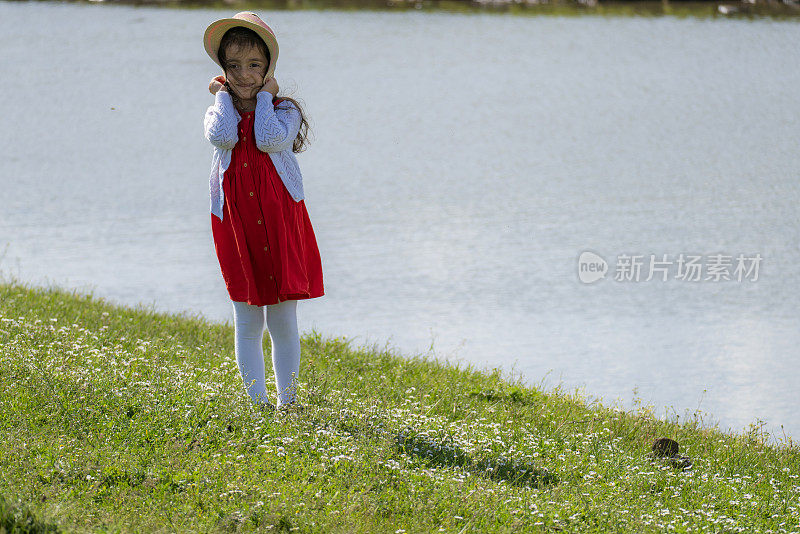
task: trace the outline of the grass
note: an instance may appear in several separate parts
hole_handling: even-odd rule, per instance
[[[775,444],[757,426],[741,436],[724,433],[700,421],[658,420],[647,407],[629,412],[594,404],[559,390],[545,392],[503,378],[501,372],[462,368],[421,356],[406,357],[373,348],[355,348],[345,338],[324,338],[313,332],[302,337],[300,397],[306,412],[278,417],[256,410],[245,396],[233,354],[233,332],[230,325],[118,306],[64,290],[32,288],[13,282],[0,285],[0,532],[426,532],[799,532],[800,528],[800,451],[789,439]],[[648,456],[652,441],[661,436],[676,439],[694,464],[687,471]]]

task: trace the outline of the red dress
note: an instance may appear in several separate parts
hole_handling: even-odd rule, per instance
[[[254,112],[240,112],[239,139],[232,152],[230,164],[223,177],[224,204],[222,221],[212,214],[212,229],[216,252],[229,295],[232,300],[260,306],[291,300],[315,298],[324,295],[321,261],[314,232],[303,200],[295,202],[285,187],[268,154],[256,148],[254,136]]]

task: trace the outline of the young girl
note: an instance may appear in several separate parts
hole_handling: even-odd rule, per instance
[[[204,38],[205,49],[214,61],[222,67],[224,75],[213,78],[208,88],[216,98],[205,114],[205,135],[214,147],[210,180],[211,223],[216,252],[229,295],[233,302],[236,358],[246,391],[255,403],[272,406],[268,399],[262,343],[265,321],[271,338],[278,408],[294,406],[299,373],[300,345],[296,314],[297,300],[320,297],[324,294],[321,261],[314,233],[305,205],[301,174],[294,154],[303,150],[307,141],[308,123],[300,105],[293,98],[276,98],[279,87],[273,75],[278,55],[278,43],[272,30],[255,13],[241,12],[229,18],[216,21],[207,28]]]

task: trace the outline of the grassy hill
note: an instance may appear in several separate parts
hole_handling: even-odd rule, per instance
[[[369,348],[356,348],[343,338],[324,339],[313,331],[302,338],[300,400],[308,409],[279,417],[252,407],[244,394],[233,353],[233,327],[190,317],[119,307],[98,299],[57,289],[40,289],[6,282],[0,292],[0,532],[283,532],[697,532],[799,532],[800,524],[800,451],[789,439],[775,444],[755,426],[747,435],[729,435],[695,421],[658,421],[646,407],[632,413],[586,403],[580,397],[557,390],[546,392],[503,380],[499,370],[490,372]],[[675,438],[693,465],[648,456],[654,439]]]

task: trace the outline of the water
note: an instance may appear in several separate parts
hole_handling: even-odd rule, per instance
[[[422,13],[279,11],[262,13],[276,31],[282,48],[275,77],[304,101],[316,136],[309,150],[298,157],[305,176],[306,201],[322,253],[326,297],[299,303],[300,327],[414,354],[431,351],[440,358],[523,374],[530,383],[580,389],[606,403],[630,407],[635,398],[664,414],[704,411],[724,429],[743,430],[758,419],[779,435],[800,435],[800,417],[796,413],[800,256],[800,161],[796,153],[800,127],[800,27],[796,22],[659,18],[539,17]],[[0,179],[4,190],[0,221],[1,270],[27,281],[77,287],[118,302],[152,304],[161,310],[198,312],[214,320],[231,320],[231,310],[212,248],[207,186],[211,149],[202,136],[202,115],[212,99],[205,89],[216,70],[200,44],[205,26],[230,12],[43,3],[0,3],[0,62],[5,82]],[[762,256],[757,280],[688,282],[676,279],[644,281],[650,253],[675,261],[680,254]],[[588,285],[578,281],[577,259],[587,249],[609,262],[607,278]],[[640,282],[613,280],[619,254],[643,255],[646,263]]]

